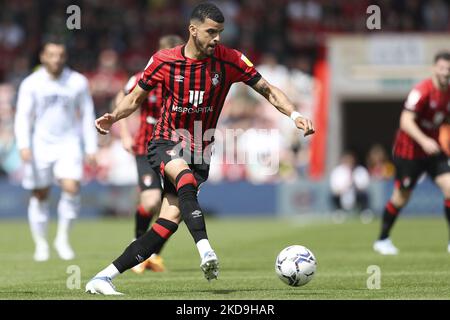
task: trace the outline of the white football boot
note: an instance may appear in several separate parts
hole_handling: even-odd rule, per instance
[[[383,255],[397,255],[399,251],[393,244],[391,240],[387,238],[383,240],[377,240],[373,245],[373,249],[377,252]]]
[[[115,287],[112,282],[111,278],[107,277],[95,277],[89,281],[86,285],[85,290],[85,292],[93,294],[112,295],[123,295],[123,293],[116,291]]]
[[[448,243],[447,252],[450,253],[450,242]]]
[[[57,252],[59,256],[62,260],[71,260],[75,258],[75,254],[67,240],[62,240],[56,239],[54,242],[54,247]]]
[[[217,279],[218,278],[219,270],[219,262],[217,257],[214,251],[208,251],[204,256],[201,262],[200,266],[202,270],[204,273],[205,278],[209,281],[213,279]]]

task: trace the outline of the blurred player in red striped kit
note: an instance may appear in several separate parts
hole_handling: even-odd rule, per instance
[[[131,134],[126,119],[120,121],[120,134],[123,146],[129,152],[135,155],[138,174],[138,183],[140,191],[140,197],[135,216],[135,240],[143,235],[148,229],[153,217],[158,214],[160,209],[162,196],[162,189],[160,175],[152,169],[147,159],[147,147],[153,133],[154,127],[161,115],[161,108],[163,104],[163,90],[160,83],[150,92],[147,98],[140,106],[140,123],[139,128],[134,137]],[[132,271],[139,274],[148,269],[158,272],[165,271],[165,266],[158,250],[150,258],[132,268]],[[123,91],[121,91],[116,95],[115,103],[116,107],[124,97],[131,92],[138,83],[141,76],[142,72],[138,72],[129,79]],[[159,50],[168,49],[183,44],[183,40],[178,35],[167,35],[160,38],[159,43]]]
[[[435,55],[432,76],[416,85],[407,97],[400,119],[400,126],[395,141],[393,150],[396,173],[394,191],[389,201],[386,205],[383,217],[381,234],[373,246],[375,251],[384,255],[396,255],[399,251],[393,244],[389,237],[390,232],[397,218],[400,211],[407,203],[413,189],[421,175],[426,172],[442,191],[445,199],[444,203],[446,219],[450,229],[450,171],[449,158],[443,151],[439,143],[439,130],[442,125],[450,122],[450,52],[444,51]],[[446,250],[450,253],[450,241]]]

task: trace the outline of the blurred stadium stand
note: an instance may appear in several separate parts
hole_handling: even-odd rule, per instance
[[[297,214],[330,211],[328,175],[344,150],[352,150],[372,174],[371,204],[372,210],[379,211],[392,187],[392,167],[390,163],[390,150],[400,111],[407,93],[415,82],[428,75],[432,57],[437,50],[448,48],[450,41],[450,1],[436,0],[385,0],[381,1],[339,0],[225,0],[215,2],[224,12],[227,21],[222,42],[243,51],[266,78],[286,91],[302,113],[314,118],[317,134],[311,139],[304,139],[296,132],[289,118],[280,115],[266,102],[243,85],[234,86],[228,98],[218,127],[225,134],[225,129],[241,129],[247,133],[238,136],[234,152],[237,159],[251,148],[264,154],[274,150],[273,144],[279,144],[279,169],[275,175],[260,175],[265,165],[233,164],[217,164],[212,168],[210,180],[201,192],[201,201],[207,210],[219,214]],[[10,1],[0,0],[0,140],[0,217],[25,217],[26,194],[19,186],[21,175],[20,159],[14,142],[13,125],[16,91],[20,82],[37,65],[40,43],[50,34],[59,34],[67,39],[70,66],[88,76],[98,116],[109,109],[112,97],[122,88],[129,75],[143,68],[154,51],[161,35],[175,33],[187,38],[186,24],[191,8],[198,1],[160,0],[61,1],[39,0]],[[101,138],[97,168],[86,167],[83,194],[84,216],[117,215],[131,214],[135,199],[135,166],[133,157],[124,151],[118,138],[118,131],[114,129],[111,135]],[[440,193],[426,179],[415,192],[416,196],[406,210],[412,213],[440,212]],[[367,6],[375,3],[381,7],[381,30],[371,31],[366,28]],[[73,3],[81,7],[81,30],[67,30],[66,25],[66,8]],[[370,155],[374,146],[379,146],[382,156]],[[230,201],[226,201],[217,195],[229,194]],[[136,127],[136,115],[128,121]],[[276,129],[276,136],[263,129]]]

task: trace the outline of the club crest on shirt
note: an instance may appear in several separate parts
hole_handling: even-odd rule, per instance
[[[151,175],[145,175],[143,176],[142,177],[142,182],[145,186],[149,187],[150,186],[152,182],[152,178]]]
[[[211,79],[212,85],[216,86],[220,83],[220,79],[221,77],[219,72],[211,72]]]

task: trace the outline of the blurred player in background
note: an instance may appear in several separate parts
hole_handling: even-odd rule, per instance
[[[210,145],[213,141],[213,137],[204,135],[207,130],[212,135],[229,89],[234,82],[244,82],[265,97],[282,113],[292,118],[298,128],[304,130],[305,136],[314,133],[312,122],[296,112],[294,106],[282,91],[268,83],[256,70],[253,65],[242,53],[219,44],[224,25],[224,18],[221,12],[213,3],[201,3],[195,7],[191,15],[189,30],[190,35],[187,44],[170,49],[160,51],[152,56],[138,84],[132,92],[124,98],[112,114],[106,114],[96,120],[97,130],[103,134],[107,134],[113,123],[128,116],[137,109],[147,97],[150,90],[162,82],[165,99],[162,115],[155,128],[152,141],[149,146],[149,162],[164,178],[164,195],[159,218],[153,225],[151,229],[127,247],[121,256],[94,277],[86,286],[86,292],[104,294],[121,294],[115,290],[111,280],[115,277],[143,261],[160,248],[177,229],[182,218],[196,243],[201,261],[200,267],[208,281],[218,277],[218,258],[208,239],[204,216],[198,202],[197,195],[200,185],[207,180],[209,172]]]
[[[95,164],[95,155],[97,148],[97,134],[93,122],[95,117],[93,103],[89,91],[87,78],[65,66],[66,58],[66,50],[63,43],[51,40],[45,44],[40,55],[42,66],[22,81],[19,89],[15,122],[15,132],[17,143],[24,166],[23,187],[32,191],[28,209],[28,215],[32,236],[36,246],[34,256],[35,261],[45,261],[49,259],[49,246],[47,240],[47,229],[49,218],[49,193],[53,180],[57,179],[62,189],[58,205],[58,226],[54,246],[61,259],[68,260],[73,259],[75,255],[69,243],[69,230],[80,209],[80,182],[83,172],[83,145],[87,160],[91,165]]]
[[[379,238],[374,244],[374,250],[384,255],[396,255],[398,250],[389,238],[389,234],[400,211],[407,203],[418,179],[424,172],[428,173],[442,191],[445,199],[444,205],[447,222],[450,229],[450,168],[448,156],[444,153],[439,144],[439,131],[441,124],[450,122],[450,52],[445,51],[437,54],[434,60],[432,76],[416,85],[409,94],[400,118],[400,127],[395,140],[393,153],[396,170],[395,187],[390,200],[387,204],[383,215],[382,228]],[[450,254],[450,241],[447,249]]]
[[[161,110],[164,100],[162,95],[163,91],[162,85],[158,84],[149,94],[147,98],[140,106],[140,125],[134,139],[131,134],[125,118],[119,122],[120,126],[120,134],[123,146],[129,152],[135,155],[138,173],[138,182],[140,190],[140,197],[135,216],[135,240],[143,235],[148,229],[153,216],[158,213],[160,209],[162,196],[160,174],[152,169],[147,159],[147,146],[152,136],[154,127],[161,114]],[[163,260],[159,255],[159,250],[145,261],[132,268],[132,270],[138,274],[144,272],[146,268],[150,269],[156,272],[160,272],[165,270]],[[115,99],[116,107],[124,97],[132,91],[137,84],[141,76],[141,71],[131,77],[123,90],[118,93]],[[177,35],[168,35],[163,37],[159,41],[159,49],[168,49],[183,44],[183,40]]]

